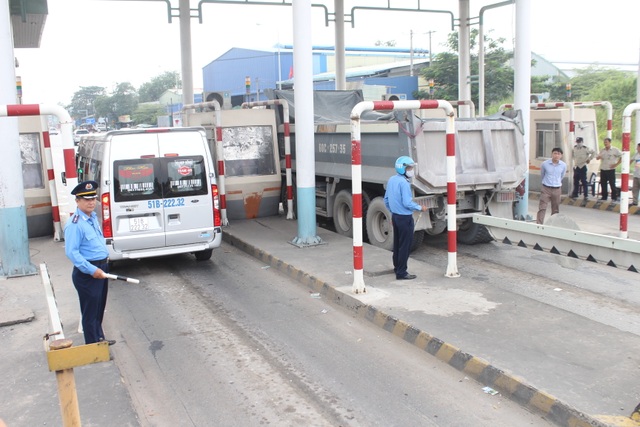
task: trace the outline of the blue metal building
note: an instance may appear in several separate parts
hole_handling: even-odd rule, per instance
[[[281,49],[269,51],[233,48],[203,67],[203,85],[205,94],[204,99],[208,93],[217,92],[223,97],[230,100],[230,106],[237,107],[243,102],[267,99],[263,94],[265,89],[277,89],[279,83],[282,89],[290,89],[293,85],[293,54],[289,45]],[[376,64],[346,69],[347,82],[358,82],[363,85],[382,86],[389,88],[389,92],[405,94],[407,99],[414,99],[412,95],[418,88],[418,70],[429,62],[425,59],[413,60],[414,76],[410,76],[410,66],[407,52],[400,52],[402,61],[382,64]],[[333,53],[321,48],[314,48],[313,58],[314,90],[335,90],[335,72],[328,71]],[[388,56],[390,50],[385,48],[375,49],[368,48],[368,55]],[[350,48],[355,52],[363,49]],[[247,76],[250,83],[247,89]],[[391,50],[397,54],[399,50]]]

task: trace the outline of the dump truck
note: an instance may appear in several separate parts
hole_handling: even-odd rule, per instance
[[[424,117],[424,112],[404,110],[384,113],[370,111],[361,116],[363,235],[370,244],[392,250],[393,238],[390,212],[386,209],[383,198],[387,181],[395,173],[394,164],[397,158],[404,155],[412,157],[417,165],[412,187],[416,201],[428,207],[426,212],[413,214],[416,224],[413,243],[415,249],[427,235],[438,235],[447,229],[447,218],[446,121],[444,117]],[[457,238],[460,243],[473,244],[493,240],[487,229],[471,220],[474,213],[487,214],[512,219],[517,201],[516,191],[524,179],[527,168],[520,111],[509,110],[486,118],[455,119],[456,168],[457,192],[456,196]],[[338,234],[352,237],[351,144],[350,113],[354,106],[363,100],[362,91],[314,91],[314,127],[316,216],[332,221]],[[267,91],[271,99],[286,99],[289,103],[293,183],[295,187],[295,105],[292,91]],[[280,154],[285,152],[282,120],[281,114],[278,118]],[[282,202],[286,210],[286,186],[282,184]],[[281,164],[284,181],[284,157]]]

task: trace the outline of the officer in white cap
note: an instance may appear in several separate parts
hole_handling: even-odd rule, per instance
[[[74,265],[72,276],[73,283],[78,293],[82,317],[82,325],[86,344],[104,341],[108,341],[109,345],[115,344],[115,340],[107,340],[102,329],[102,322],[107,300],[108,282],[106,275],[108,271],[108,252],[95,210],[98,196],[98,183],[94,181],[85,181],[77,185],[70,193],[75,196],[77,210],[66,224],[64,232],[65,240],[65,253]]]

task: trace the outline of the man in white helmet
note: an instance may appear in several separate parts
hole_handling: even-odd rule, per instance
[[[410,182],[414,175],[414,168],[416,165],[412,158],[407,156],[401,156],[396,160],[395,167],[397,174],[391,177],[388,181],[384,198],[385,205],[392,214],[393,236],[393,263],[395,275],[397,280],[408,280],[415,279],[417,275],[409,274],[407,265],[413,238],[414,228],[413,211],[427,211],[426,206],[422,206],[415,202],[413,198]]]

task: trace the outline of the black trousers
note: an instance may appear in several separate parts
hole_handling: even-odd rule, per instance
[[[573,182],[573,187],[574,185],[572,196],[577,198],[579,194],[579,187],[581,183],[584,193],[584,197],[587,198],[588,196],[588,190],[587,171],[587,167],[586,165],[582,167],[574,167]]]
[[[72,274],[72,280],[78,294],[82,316],[82,325],[84,334],[85,344],[91,344],[106,339],[102,328],[102,323],[106,306],[108,290],[108,279],[96,279],[89,275],[81,272],[78,268],[74,267]],[[97,266],[108,273],[108,263]]]
[[[394,271],[397,278],[405,277],[408,273],[408,268],[407,264],[413,239],[414,227],[413,215],[404,215],[392,214],[392,220],[394,236],[393,253],[393,261]]]
[[[610,170],[601,170],[602,199],[607,200],[609,194],[607,184],[609,184],[611,191],[611,199],[615,201],[618,199],[618,192],[616,186],[616,182],[615,169]]]

